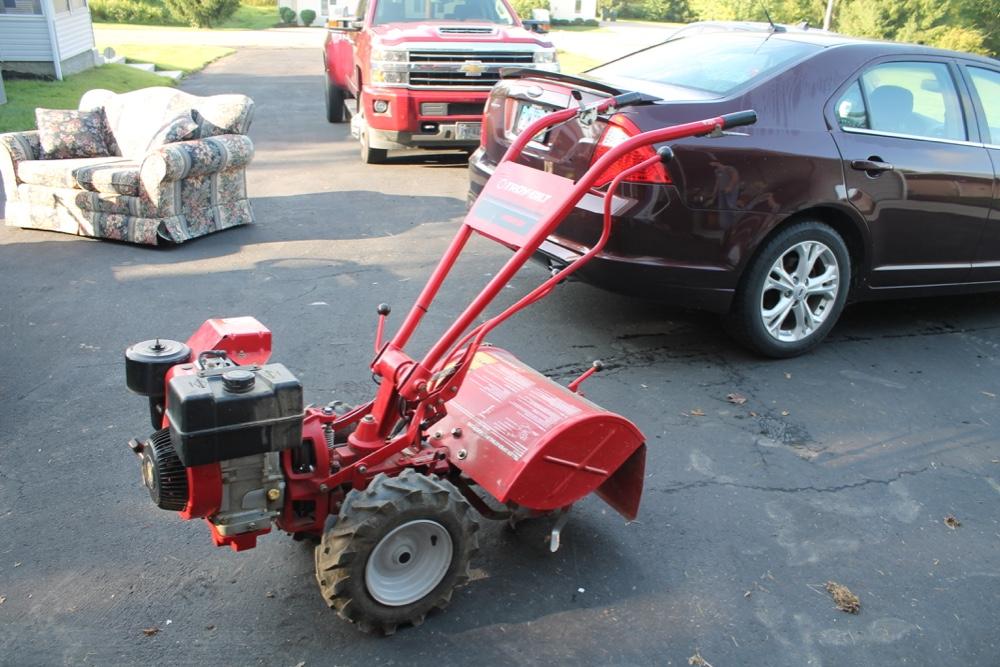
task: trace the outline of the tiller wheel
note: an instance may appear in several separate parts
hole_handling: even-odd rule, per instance
[[[530,124],[509,149],[393,339],[382,342],[389,306],[380,305],[372,371],[379,383],[374,399],[359,406],[305,406],[300,382],[284,365],[269,362],[272,333],[252,317],[207,320],[185,343],[155,338],[125,350],[127,387],[148,398],[154,435],[128,443],[141,460],[142,478],[155,504],[187,518],[205,518],[215,544],[245,551],[274,525],[297,538],[321,538],[315,554],[317,582],[327,603],[363,630],[389,634],[402,624],[420,624],[428,613],[449,603],[453,589],[469,580],[469,561],[477,550],[477,515],[511,521],[549,514],[557,517],[549,545],[555,551],[570,506],[593,491],[629,520],[636,517],[641,496],[645,458],[644,437],[631,422],[590,402],[578,392],[579,385],[600,368],[599,362],[567,386],[559,385],[517,360],[511,353],[484,344],[484,337],[507,318],[543,297],[602,250],[611,232],[611,200],[622,179],[672,155],[666,146],[653,156],[617,164],[632,151],[656,143],[720,132],[727,127],[754,122],[752,111],[646,132],[612,148],[577,182],[514,163],[530,138],[578,114],[593,116],[623,105],[650,101],[629,93],[552,113]],[[602,175],[613,166],[616,175],[604,193],[605,227],[591,249],[505,310],[473,326],[489,304]],[[500,242],[515,252],[421,360],[406,355],[404,349],[473,232]]]

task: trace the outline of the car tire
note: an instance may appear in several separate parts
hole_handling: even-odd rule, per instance
[[[369,146],[368,132],[366,127],[363,127],[361,132],[360,141],[361,147],[360,149],[361,159],[364,164],[383,164],[387,160],[388,150],[384,149],[373,148]]]
[[[812,349],[824,339],[835,324],[845,306],[851,282],[851,257],[842,237],[828,225],[815,221],[803,221],[784,228],[767,241],[747,267],[737,289],[733,305],[726,321],[728,331],[734,338],[759,354],[774,358],[787,358],[800,355]]]
[[[345,112],[344,108],[345,100],[345,94],[343,89],[331,83],[327,76],[326,81],[325,101],[326,99],[326,116],[329,123],[340,123],[344,121]]]

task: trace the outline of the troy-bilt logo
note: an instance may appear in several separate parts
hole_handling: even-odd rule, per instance
[[[518,196],[526,198],[539,203],[544,203],[550,199],[552,195],[536,190],[525,185],[514,182],[506,178],[501,178],[497,186],[501,190],[510,192]]]

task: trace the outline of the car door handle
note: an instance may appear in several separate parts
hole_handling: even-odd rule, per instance
[[[852,169],[863,171],[870,173],[876,173],[895,170],[892,164],[875,159],[868,159],[866,160],[855,160],[851,162]]]

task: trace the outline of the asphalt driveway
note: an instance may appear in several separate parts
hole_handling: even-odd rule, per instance
[[[496,524],[484,526],[474,582],[459,591],[450,610],[384,640],[363,636],[326,609],[314,581],[311,548],[281,535],[267,535],[256,550],[239,554],[212,547],[207,528],[153,507],[125,441],[149,431],[145,402],[125,390],[122,351],[129,343],[156,336],[184,339],[207,317],[252,314],[274,330],[275,356],[303,379],[308,401],[362,401],[375,390],[366,371],[379,301],[407,307],[463,215],[466,177],[461,155],[409,156],[383,166],[361,166],[346,128],[324,123],[320,53],[302,49],[248,49],[214,64],[182,85],[192,93],[245,92],[259,104],[252,135],[259,151],[248,176],[259,224],[207,237],[173,249],[152,249],[0,227],[0,664],[525,665],[577,664],[685,665],[696,652],[715,667],[833,665],[1000,665],[1000,296],[990,295],[850,307],[829,341],[807,357],[778,362],[753,358],[730,343],[712,316],[657,307],[570,283],[491,337],[552,377],[566,381],[599,357],[608,368],[585,385],[590,399],[633,418],[649,439],[646,490],[639,521],[628,525],[595,497],[578,504],[557,555],[546,552],[544,520],[510,531]],[[475,244],[414,345],[417,352],[507,252],[485,242]],[[838,612],[823,585],[832,580],[847,586],[862,599],[859,615]],[[534,266],[512,282],[511,298],[546,275]]]

